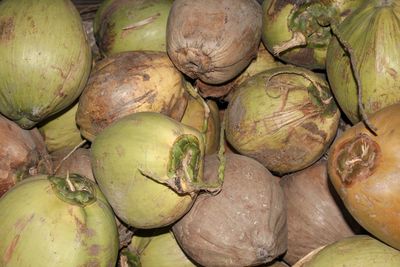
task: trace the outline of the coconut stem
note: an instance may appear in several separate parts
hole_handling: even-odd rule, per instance
[[[300,32],[296,31],[297,32],[293,32],[293,34],[292,38],[288,41],[287,41],[280,45],[276,45],[272,47],[272,51],[275,56],[278,56],[279,54],[292,48],[298,47],[304,45],[308,44],[307,43],[306,37]]]
[[[204,135],[207,133],[208,127],[208,121],[210,113],[210,109],[208,105],[204,99],[200,96],[199,97],[204,107],[204,118],[203,127],[202,131]]]
[[[53,174],[56,174],[58,170],[59,170],[61,166],[64,162],[66,160],[79,148],[87,142],[87,140],[84,140],[82,141],[71,150],[60,162],[54,170]]]
[[[72,182],[71,181],[69,175],[69,171],[67,171],[66,180],[68,186],[71,191],[74,192],[76,191],[76,189]]]
[[[362,118],[362,120],[367,128],[373,135],[377,136],[377,132],[376,134],[377,129],[369,120],[365,111],[364,108],[362,101],[362,93],[363,91],[361,79],[359,73],[357,69],[357,60],[356,60],[354,52],[350,44],[345,40],[343,38],[336,25],[332,23],[331,26],[332,31],[344,49],[348,54],[349,56],[351,69],[355,80],[356,81],[358,101],[358,111]]]
[[[220,135],[220,141],[219,145],[218,158],[220,163],[218,169],[218,180],[221,187],[224,181],[224,174],[226,165],[225,146],[225,130],[226,120],[226,116],[224,116],[223,119],[221,126]]]
[[[198,88],[190,85],[189,84],[186,88],[189,94],[197,100],[199,100],[200,101],[204,108],[204,118],[202,131],[202,135],[204,143],[204,151],[206,148],[206,141],[207,143],[206,135],[208,128],[208,122],[210,111],[210,109],[208,105],[204,99],[199,93]]]

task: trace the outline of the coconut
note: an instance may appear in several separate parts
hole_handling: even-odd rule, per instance
[[[133,0],[129,1],[123,0],[107,0],[102,3],[96,15],[94,22],[94,31],[96,39],[102,53],[108,56],[121,52],[131,51],[146,50],[159,51],[166,52],[166,30],[167,20],[173,0]]]
[[[222,0],[218,1],[210,0],[197,1],[193,0],[175,0],[170,11],[167,24],[167,52],[178,69],[193,79],[198,78],[207,83],[214,84],[223,83],[237,76],[256,56],[261,36],[262,14],[261,6],[254,0]]]
[[[3,239],[0,243],[0,266],[41,266],[45,267],[56,266],[64,267],[69,266],[115,266],[118,253],[118,235],[113,213],[111,208],[96,184],[85,178],[74,175],[63,177],[55,176],[39,175],[23,181],[15,186],[0,199],[0,235]]]
[[[21,128],[15,123],[0,115],[0,197],[18,182],[30,176],[40,173],[51,173],[52,165],[42,137],[36,128],[29,130],[25,130]]]
[[[369,236],[363,235],[358,235],[350,237],[342,239],[327,246],[319,248],[312,252],[303,259],[294,265],[292,267],[325,267],[346,266],[357,267],[372,266],[370,265],[376,266],[395,267],[400,265],[400,252]]]
[[[400,146],[400,120],[397,114],[400,112],[400,103],[385,108],[370,116],[370,121],[378,128],[376,136],[361,122],[346,130],[331,146],[328,159],[328,169],[330,180],[349,211],[358,222],[362,226],[369,232],[386,243],[400,250],[400,181],[398,177],[400,170],[400,156],[398,146]]]
[[[165,229],[160,230],[151,230],[144,232],[136,232],[127,248],[121,252],[121,258],[122,266],[140,266],[144,267],[148,266],[167,267],[194,267],[196,266],[184,253],[176,241],[172,231],[165,231]]]
[[[90,77],[86,87],[80,98],[76,119],[78,125],[83,136],[92,142],[98,133],[111,123],[125,116],[136,112],[149,111],[162,113],[171,117],[179,121],[182,117],[187,104],[186,85],[182,75],[174,66],[165,52],[139,51],[120,53],[106,58],[96,64]]]
[[[92,167],[96,180],[119,218],[124,222],[132,227],[145,229],[162,227],[172,224],[184,215],[190,208],[200,189],[219,190],[220,183],[207,183],[203,181],[203,160],[205,149],[203,134],[193,128],[176,121],[162,114],[153,112],[138,112],[120,119],[108,127],[97,136],[92,145],[91,150]]]
[[[178,242],[189,257],[203,266],[254,266],[271,261],[286,251],[287,244],[286,211],[284,196],[282,189],[279,184],[279,179],[273,175],[259,163],[251,158],[234,154],[226,154],[225,179],[221,190],[218,195],[200,194],[189,212],[173,226],[173,232]],[[216,155],[206,156],[204,176],[206,180],[215,180],[218,172],[219,161]]]
[[[373,0],[367,1],[338,26],[337,31],[340,36],[333,38],[328,48],[326,65],[329,82],[338,104],[348,118],[353,124],[387,106],[400,102],[400,82],[398,74],[400,70],[400,53],[398,46],[400,39],[400,29],[398,25],[398,18],[400,14],[400,7],[397,1],[389,0]],[[350,61],[350,55],[346,52],[349,48],[352,55]],[[348,49],[343,50],[344,44]]]
[[[347,211],[339,197],[330,183],[327,172],[326,160],[324,159],[303,170],[283,177],[280,181],[284,191],[287,205],[288,245],[288,249],[284,256],[284,260],[291,265],[295,263],[313,250],[319,247],[330,244],[341,239],[361,232],[361,228]]]
[[[15,121],[23,128],[31,128],[46,118],[59,112],[73,103],[81,93],[89,75],[91,64],[91,51],[82,24],[79,14],[71,1],[57,0],[22,0],[18,1],[10,0],[2,0],[0,4],[0,102],[0,112],[7,117]]]
[[[281,59],[288,63],[312,69],[325,69],[327,52],[328,46],[332,37],[331,29],[331,25],[335,26],[341,22],[359,7],[365,1],[361,0],[310,0],[306,1],[302,0],[265,0],[263,3],[263,26],[262,39],[269,51]]]
[[[289,66],[286,66],[265,71],[250,78],[235,90],[225,113],[226,119],[226,136],[228,141],[239,153],[256,159],[271,171],[281,175],[302,169],[317,161],[325,153],[332,141],[337,131],[340,114],[331,94],[327,82],[318,75],[304,68]]]

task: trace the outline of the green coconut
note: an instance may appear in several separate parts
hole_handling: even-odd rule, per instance
[[[158,231],[154,231],[154,233],[139,233],[134,235],[127,249],[122,252],[121,261],[126,262],[127,266],[134,267],[150,267],[154,266],[161,267],[194,267],[196,266],[184,253],[180,247],[171,231],[164,232]]]
[[[310,256],[293,265],[293,267],[331,267],[346,266],[357,267],[374,266],[395,267],[400,266],[400,252],[369,236],[363,235],[355,235],[357,236],[348,237],[320,249],[311,254]]]
[[[51,267],[56,266],[99,266],[104,267],[115,266],[118,253],[118,234],[113,213],[106,200],[97,186],[89,180],[77,175],[66,177],[49,176],[41,175],[22,181],[5,194],[0,200],[0,235],[2,239],[0,243],[0,267],[35,266]]]
[[[149,50],[166,52],[166,29],[168,16],[173,0],[134,0],[130,1],[122,0],[106,0],[101,5],[96,15],[94,22],[94,33],[102,54],[109,55],[120,52],[140,50]]]
[[[338,24],[358,8],[363,2],[363,0],[311,0],[307,1],[301,0],[265,0],[263,3],[263,28],[262,39],[269,51],[288,63],[312,69],[325,69],[327,49],[332,36],[331,29],[331,24]]]
[[[204,137],[199,131],[174,120],[162,114],[153,112],[139,112],[127,116],[115,122],[98,134],[93,143],[91,150],[92,166],[95,177],[102,191],[109,201],[116,215],[125,223],[136,228],[156,228],[168,225],[176,221],[188,211],[200,189],[218,190],[221,185],[207,185],[202,181],[203,173],[203,159],[205,151]]]
[[[327,82],[318,75],[304,68],[289,66],[285,66],[265,71],[251,77],[243,83],[234,91],[225,114],[226,118],[226,138],[235,150],[242,154],[256,159],[271,171],[280,175],[305,168],[315,162],[326,152],[336,133],[338,127],[340,114],[331,94]]]
[[[22,128],[31,128],[37,123],[69,106],[80,95],[89,75],[91,64],[91,51],[82,24],[79,14],[71,1],[59,0],[2,0],[0,6],[0,112],[9,118],[17,122]]]
[[[341,37],[342,41],[339,42],[338,38],[333,38],[329,46],[327,54],[327,75],[334,95],[340,107],[353,124],[363,119],[359,105],[363,106],[366,116],[370,115],[385,107],[400,101],[400,51],[398,47],[400,40],[400,29],[398,19],[400,15],[400,5],[398,1],[388,0],[365,1],[363,6],[357,10],[339,25],[337,30]],[[347,47],[351,49],[354,56],[353,62],[354,66],[351,66],[349,55],[343,48],[343,40]],[[356,83],[354,72],[358,73],[361,89]]]

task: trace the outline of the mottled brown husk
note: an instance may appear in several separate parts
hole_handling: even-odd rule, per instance
[[[279,180],[255,160],[237,154],[226,154],[225,180],[221,191],[218,195],[203,194],[199,195],[192,208],[180,221],[173,226],[173,231],[177,240],[188,255],[201,265],[208,266],[252,266],[271,261],[286,250],[287,229],[286,224],[286,210],[283,192],[279,184]],[[216,179],[219,162],[216,155],[206,156],[204,177],[209,180]]]
[[[97,64],[92,72],[87,85],[80,99],[79,105],[76,118],[82,134],[86,138],[92,141],[96,135],[113,122],[125,116],[133,113],[147,111],[160,112],[177,120],[181,119],[187,104],[187,97],[183,77],[181,73],[176,69],[165,52],[136,51],[116,54],[104,59]]]
[[[0,197],[13,186],[18,182],[30,176],[51,171],[51,165],[48,154],[46,150],[44,141],[37,129],[27,130],[22,129],[15,123],[0,115]]]
[[[293,264],[318,247],[329,244],[348,236],[351,236],[359,232],[361,228],[348,213],[336,192],[330,183],[327,174],[326,161],[322,160],[301,171],[282,177],[281,182],[285,195],[287,203],[288,246],[288,249],[283,259],[290,264]]]
[[[169,14],[167,26],[167,51],[177,68],[192,78],[198,78],[207,83],[218,84],[228,81],[240,73],[256,55],[261,36],[262,14],[261,6],[254,0],[205,0],[201,1],[193,0],[175,0]]]

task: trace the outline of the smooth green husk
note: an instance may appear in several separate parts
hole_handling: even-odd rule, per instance
[[[137,228],[155,228],[171,224],[180,218],[191,207],[199,189],[219,190],[220,186],[206,184],[202,181],[203,173],[203,160],[205,147],[203,134],[193,128],[184,125],[162,114],[153,112],[139,112],[127,116],[112,124],[100,133],[93,142],[91,153],[94,174],[98,183],[117,215],[126,223]]]
[[[334,95],[340,107],[353,124],[362,119],[359,111],[358,104],[359,89],[354,78],[354,71],[358,72],[362,86],[361,97],[361,102],[367,115],[370,115],[385,107],[400,101],[400,90],[398,73],[400,72],[400,52],[398,48],[400,41],[400,28],[398,22],[398,18],[400,15],[400,4],[396,1],[375,0],[373,1],[365,1],[364,5],[356,11],[339,25],[338,30],[341,36],[341,39],[345,40],[352,51],[357,62],[354,70],[351,68],[348,53],[345,52],[342,44],[338,42],[337,38],[333,38],[329,46],[327,56],[327,74]]]
[[[94,22],[94,33],[102,53],[108,56],[120,52],[140,50],[166,51],[166,29],[168,14],[174,0],[135,0],[131,1],[121,0],[109,0],[103,2],[96,15]]]
[[[196,266],[184,253],[178,244],[172,232],[171,231],[165,232],[155,231],[151,235],[134,235],[130,244],[126,250],[124,251],[130,267],[149,267],[153,266],[162,267],[173,267],[177,266],[184,267],[192,267]]]
[[[79,144],[83,141],[83,139],[76,123],[75,117],[77,110],[78,106],[78,102],[77,102],[62,113],[51,118],[39,127],[39,132],[40,131],[43,137],[48,151],[52,152],[66,148],[73,148]]]
[[[80,94],[87,80],[91,65],[91,53],[81,21],[79,14],[71,1],[55,0],[2,0],[0,6],[0,112],[9,118],[17,122],[22,128],[31,128],[37,123],[69,106]]]
[[[72,175],[68,178],[72,188],[68,184],[66,177],[57,177],[41,175],[22,181],[5,194],[0,200],[0,235],[3,239],[0,243],[0,266],[61,266],[114,266],[117,260],[118,250],[118,234],[113,213],[105,198],[95,184],[83,177]]]
[[[377,240],[372,237],[364,235],[358,235],[349,237],[336,242],[323,248],[313,256],[307,262],[297,267],[329,267],[346,266],[357,267],[374,266],[395,267],[400,266],[400,251],[396,250]]]

